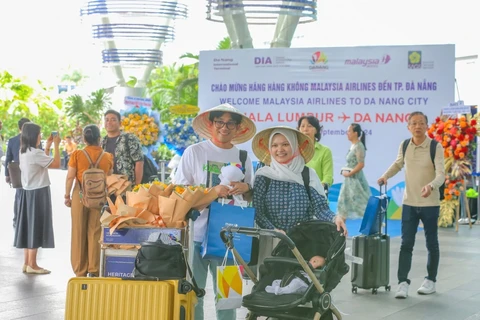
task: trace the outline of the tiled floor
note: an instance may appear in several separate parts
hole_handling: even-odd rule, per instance
[[[425,319],[454,320],[480,320],[480,226],[476,225],[471,229],[462,225],[458,234],[452,229],[440,229],[441,262],[436,294],[428,296],[417,295],[416,290],[421,283],[425,274],[426,256],[425,242],[422,233],[417,238],[411,275],[412,283],[409,299],[403,300],[394,299],[394,293],[379,290],[378,295],[372,295],[370,291],[360,290],[358,294],[351,294],[350,274],[346,275],[341,283],[333,293],[334,300],[339,309],[345,314],[344,319],[361,320],[390,319],[388,320]],[[10,319],[49,320],[63,319],[64,315],[65,294],[67,281],[73,276],[69,263],[70,227],[69,210],[63,206],[62,199],[64,184],[65,171],[51,172],[56,244],[56,249],[39,250],[39,264],[52,270],[52,275],[34,276],[22,274],[23,252],[12,247],[13,231],[11,223],[14,190],[10,189],[4,182],[0,183],[0,196],[2,207],[0,222],[0,320]],[[395,287],[399,245],[399,238],[394,238],[391,245],[391,285]],[[207,288],[205,320],[215,320],[215,310],[210,282]],[[246,310],[239,310],[237,319],[243,319]]]

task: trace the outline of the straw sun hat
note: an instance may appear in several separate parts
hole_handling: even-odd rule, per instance
[[[298,142],[298,146],[301,155],[307,164],[313,157],[315,151],[314,142],[311,138],[297,130],[293,128],[284,126],[276,126],[260,131],[254,138],[252,142],[252,149],[257,158],[262,162],[269,165],[271,161],[271,156],[269,150],[269,146],[270,136],[274,130],[279,129],[284,129],[293,131],[296,134]]]
[[[196,133],[203,137],[203,138],[210,139],[212,138],[211,130],[211,126],[213,125],[209,119],[210,112],[218,111],[222,112],[226,112],[239,115],[242,117],[236,136],[231,140],[232,144],[238,144],[246,142],[252,138],[256,132],[256,128],[254,122],[247,117],[239,110],[229,104],[223,104],[207,110],[199,114],[193,121],[192,125]]]

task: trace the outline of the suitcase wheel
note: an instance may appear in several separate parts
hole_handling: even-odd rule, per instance
[[[354,286],[352,288],[352,293],[356,294],[357,292],[357,288],[358,287]]]
[[[385,290],[388,291],[392,290],[391,289],[391,287],[392,286],[389,285],[385,286]]]
[[[372,290],[372,294],[375,295],[377,294],[377,288],[373,288]]]

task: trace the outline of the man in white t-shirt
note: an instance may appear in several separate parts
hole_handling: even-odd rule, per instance
[[[226,197],[230,195],[244,195],[248,197],[252,191],[253,175],[252,162],[247,155],[245,163],[245,181],[231,182],[231,188],[219,184],[219,180],[212,168],[219,168],[211,163],[223,165],[230,163],[241,163],[240,150],[235,145],[249,140],[255,135],[256,129],[254,123],[237,109],[228,104],[223,104],[198,115],[193,122],[193,127],[196,132],[207,140],[188,147],[182,156],[175,177],[175,183],[183,185],[205,185],[214,187],[219,197]],[[193,265],[193,274],[200,288],[205,288],[209,268],[214,285],[216,281],[216,267],[221,265],[223,259],[203,259],[202,254],[202,244],[206,235],[208,218],[208,209],[204,209],[194,223],[194,239],[195,243]],[[236,320],[236,314],[234,309],[217,311],[217,320]],[[199,298],[195,311],[195,320],[203,320],[203,298]]]

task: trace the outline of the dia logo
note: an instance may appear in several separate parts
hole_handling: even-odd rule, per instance
[[[272,64],[272,61],[270,57],[255,57],[254,59],[254,63],[257,64]]]

